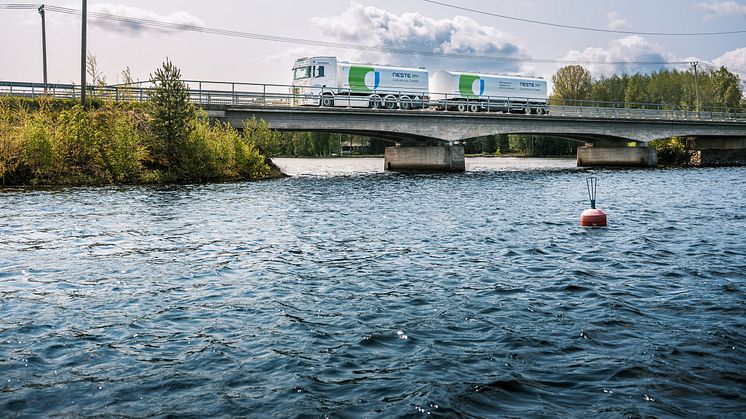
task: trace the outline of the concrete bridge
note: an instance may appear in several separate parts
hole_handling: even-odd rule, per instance
[[[384,139],[397,145],[386,149],[385,163],[388,170],[425,170],[464,171],[463,142],[493,134],[532,134],[572,140],[584,143],[578,150],[578,166],[626,166],[639,167],[654,166],[658,163],[655,149],[646,147],[650,141],[674,136],[697,138],[689,144],[705,163],[737,163],[746,161],[746,121],[723,119],[677,119],[675,114],[663,115],[659,111],[647,112],[641,110],[589,108],[584,111],[555,107],[550,109],[550,115],[535,115],[488,113],[466,113],[426,110],[407,111],[334,108],[319,108],[213,105],[204,105],[209,115],[239,128],[243,126],[244,121],[253,117],[264,120],[274,129],[281,131],[318,131],[354,134]]]
[[[689,138],[688,147],[694,159],[703,165],[732,164],[746,164],[746,112],[723,109],[697,112],[671,105],[637,104],[632,108],[617,103],[569,102],[562,106],[549,106],[549,115],[506,114],[491,112],[468,112],[438,111],[431,109],[398,110],[309,107],[290,107],[298,97],[289,93],[289,86],[264,84],[209,81],[185,81],[190,87],[190,100],[204,108],[210,117],[225,121],[240,129],[245,121],[254,117],[267,121],[272,128],[281,131],[318,131],[355,134],[388,140],[397,146],[386,148],[385,163],[388,170],[426,170],[461,171],[465,169],[463,143],[486,135],[503,134],[533,134],[573,140],[585,144],[578,149],[577,161],[579,166],[654,166],[658,162],[655,150],[646,146],[650,141],[674,136]],[[81,90],[74,85],[0,81],[0,96],[78,98]],[[142,101],[148,99],[152,86],[137,84],[89,87],[90,97],[120,101]]]

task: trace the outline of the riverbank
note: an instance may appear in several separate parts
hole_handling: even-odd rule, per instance
[[[67,186],[121,184],[145,184],[241,181],[274,178],[286,176],[261,151],[257,145],[258,138],[274,134],[263,121],[250,121],[242,132],[227,125],[210,123],[201,111],[193,109],[184,124],[181,138],[164,138],[158,135],[157,128],[160,122],[149,104],[96,101],[83,108],[72,100],[0,98],[0,184],[7,186]]]

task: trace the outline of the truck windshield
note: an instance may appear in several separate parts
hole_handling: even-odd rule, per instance
[[[296,80],[308,78],[311,76],[311,69],[310,65],[305,67],[294,68],[294,80]]]

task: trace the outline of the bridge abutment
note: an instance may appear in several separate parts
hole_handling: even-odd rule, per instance
[[[384,163],[384,167],[387,171],[410,172],[465,172],[464,145],[447,145],[442,146],[402,147],[387,147],[385,150]]]
[[[657,164],[657,154],[655,149],[648,147],[604,147],[590,146],[586,145],[577,149],[577,167],[655,167]]]
[[[688,139],[686,146],[689,152],[691,166],[742,166],[746,165],[746,137],[713,137],[715,138]]]

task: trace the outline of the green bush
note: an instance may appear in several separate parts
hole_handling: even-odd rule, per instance
[[[242,135],[229,125],[218,123],[213,125],[203,116],[193,120],[188,134],[179,152],[183,157],[176,169],[179,179],[196,181],[213,180],[227,180],[261,178],[269,175],[269,166],[265,164],[263,155],[259,153],[252,138],[246,132]]]
[[[89,185],[119,183],[150,183],[237,180],[265,178],[279,173],[269,165],[256,143],[277,144],[280,136],[262,121],[250,121],[242,134],[227,124],[211,124],[207,117],[188,101],[188,90],[179,77],[179,70],[167,61],[153,76],[158,86],[147,105],[99,100],[85,108],[69,100],[0,98],[0,180],[3,185]]]
[[[689,163],[689,154],[686,148],[685,140],[677,137],[672,137],[672,138],[653,141],[649,144],[654,147],[655,147],[659,164],[666,165],[681,165]]]

